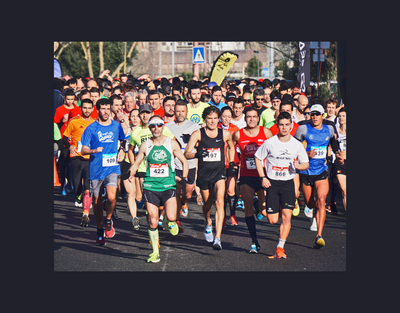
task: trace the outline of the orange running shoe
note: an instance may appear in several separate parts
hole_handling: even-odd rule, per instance
[[[239,225],[238,224],[238,223],[235,215],[231,215],[230,218],[232,227],[233,226]]]
[[[283,248],[279,247],[276,250],[275,257],[278,258],[282,258],[286,259],[287,256],[286,255],[284,252],[285,252]]]

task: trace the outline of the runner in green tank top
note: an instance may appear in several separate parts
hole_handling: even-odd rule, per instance
[[[130,172],[129,181],[133,181],[136,173],[142,161],[146,158],[146,172],[143,185],[143,196],[146,201],[146,206],[149,216],[149,227],[148,232],[153,250],[147,262],[155,263],[160,261],[160,257],[158,244],[159,240],[158,230],[159,210],[159,206],[164,206],[168,228],[172,235],[176,235],[180,232],[176,223],[177,210],[175,172],[174,157],[176,156],[182,164],[183,172],[183,176],[181,181],[182,189],[182,193],[186,193],[186,184],[188,172],[188,161],[184,156],[177,141],[163,135],[164,126],[164,122],[159,115],[153,115],[149,121],[149,128],[153,136],[141,144],[135,161],[130,168]]]

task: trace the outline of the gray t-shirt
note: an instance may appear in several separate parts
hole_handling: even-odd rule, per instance
[[[188,142],[183,135],[183,134],[187,134],[191,135],[194,131],[200,128],[200,127],[197,123],[187,120],[181,125],[177,125],[174,120],[174,122],[167,123],[165,126],[170,130],[179,142],[181,144],[182,154],[185,150],[186,146]],[[194,159],[188,159],[189,169],[196,168],[196,160]],[[175,165],[176,169],[182,170],[182,165],[178,158],[175,157]],[[196,151],[195,147],[192,151],[193,153],[196,152]]]

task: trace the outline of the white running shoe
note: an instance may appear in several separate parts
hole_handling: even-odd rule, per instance
[[[204,231],[204,235],[207,242],[213,242],[213,240],[212,225],[210,226],[208,226],[206,221],[203,223],[205,224]]]
[[[304,212],[304,213],[307,217],[312,218],[313,216],[313,210],[311,207],[311,209],[307,207],[309,206],[305,205]]]
[[[312,218],[312,224],[310,228],[311,231],[317,231],[317,227],[316,218],[314,218],[316,217]]]

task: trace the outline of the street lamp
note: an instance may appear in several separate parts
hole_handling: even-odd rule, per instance
[[[258,59],[259,50],[253,50],[253,52],[257,54],[257,75],[259,81],[259,57]]]

